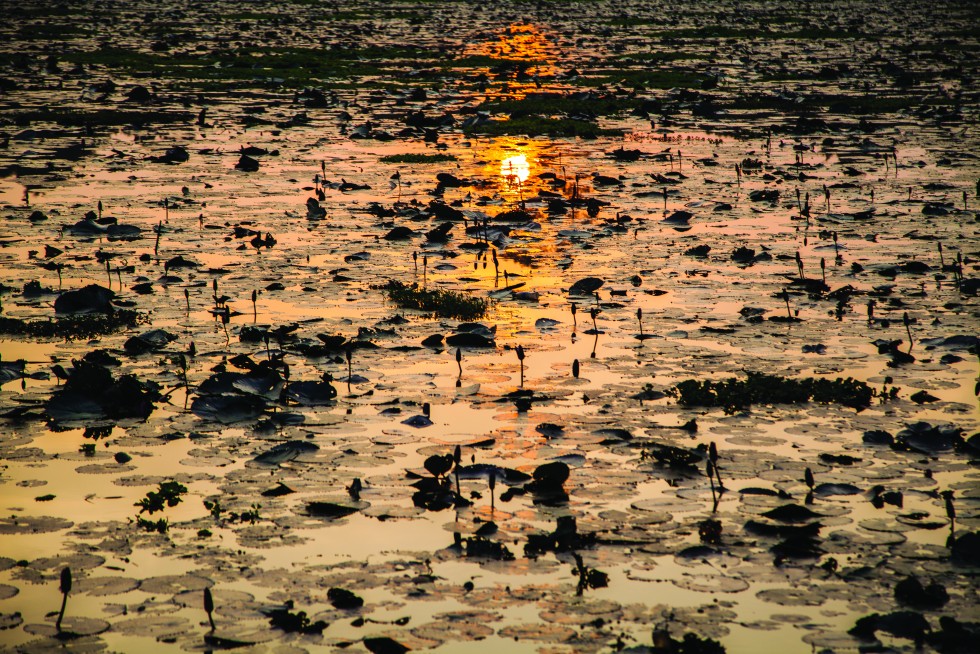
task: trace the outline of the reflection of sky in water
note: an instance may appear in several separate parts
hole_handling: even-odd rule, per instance
[[[535,25],[525,24],[515,24],[504,28],[494,39],[474,41],[467,49],[467,54],[499,60],[501,68],[506,69],[507,84],[502,94],[517,97],[539,90],[539,86],[528,82],[555,76],[559,72],[556,64],[559,53],[555,45],[541,29]]]

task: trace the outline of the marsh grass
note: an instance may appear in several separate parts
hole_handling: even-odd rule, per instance
[[[444,318],[450,318],[462,320],[473,320],[484,316],[491,306],[490,301],[482,298],[472,297],[456,291],[432,290],[420,288],[416,285],[409,285],[390,279],[387,284],[377,287],[394,303],[403,308],[413,309]]]
[[[0,335],[23,336],[38,338],[63,338],[67,340],[89,338],[112,333],[136,326],[147,321],[147,317],[135,311],[129,310],[117,310],[110,314],[85,314],[60,317],[53,320],[25,320],[7,317],[0,317]]]
[[[430,154],[425,153],[413,154],[401,154],[389,155],[381,157],[379,161],[383,163],[394,164],[420,164],[450,162],[459,160],[455,155],[442,153]]]
[[[860,410],[868,407],[877,393],[864,382],[849,378],[826,379],[814,378],[794,379],[748,371],[745,379],[730,378],[720,381],[702,381],[691,379],[682,381],[667,393],[677,398],[680,404],[688,406],[722,407],[727,415],[750,408],[754,404],[799,404],[811,401],[840,404]]]
[[[589,121],[569,118],[548,118],[537,116],[526,116],[503,121],[492,121],[465,128],[465,134],[478,134],[492,136],[519,135],[561,137],[579,137],[589,139],[593,139],[603,136],[618,136],[622,135],[622,130],[612,129],[602,129],[596,124]]]
[[[672,66],[664,69],[630,68],[607,68],[590,71],[588,77],[582,77],[572,83],[578,85],[622,84],[634,88],[662,89],[679,88],[699,88],[708,76]]]
[[[610,115],[636,108],[644,102],[635,98],[620,97],[609,95],[599,97],[585,98],[563,93],[535,93],[526,95],[523,99],[495,100],[482,103],[478,108],[493,113],[507,113],[513,118],[534,115],[549,116],[559,114],[573,115],[578,114]]]
[[[368,46],[361,48],[344,50],[292,47],[276,47],[244,49],[228,54],[217,52],[199,54],[148,53],[119,48],[105,48],[91,51],[67,53],[64,57],[65,62],[87,65],[95,65],[136,74],[152,74],[158,77],[192,81],[227,82],[273,78],[284,86],[295,87],[308,85],[319,81],[343,78],[398,74],[407,66],[416,68],[437,63],[435,54],[419,48],[394,46],[390,47]]]
[[[52,123],[67,127],[103,127],[125,125],[153,125],[191,122],[193,114],[186,112],[158,111],[154,110],[130,110],[100,109],[92,111],[83,111],[71,109],[46,109],[14,113],[11,117],[15,124],[25,126],[37,123]]]

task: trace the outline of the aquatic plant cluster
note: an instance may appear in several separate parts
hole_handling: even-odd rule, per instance
[[[454,651],[719,653],[740,652],[974,651],[980,631],[980,474],[978,317],[980,313],[980,101],[976,2],[765,2],[363,2],[85,2],[6,5],[0,41],[0,644],[3,651]]]

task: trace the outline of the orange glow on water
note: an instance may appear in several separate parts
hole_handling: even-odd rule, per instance
[[[530,173],[530,169],[529,164],[524,154],[519,154],[508,158],[501,160],[501,175],[508,183],[515,184],[522,184],[527,181]]]

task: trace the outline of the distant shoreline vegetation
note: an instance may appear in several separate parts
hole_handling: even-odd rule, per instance
[[[421,153],[417,154],[399,154],[382,156],[379,162],[393,164],[414,164],[437,163],[456,161],[459,159],[454,155],[442,153],[430,154]]]

